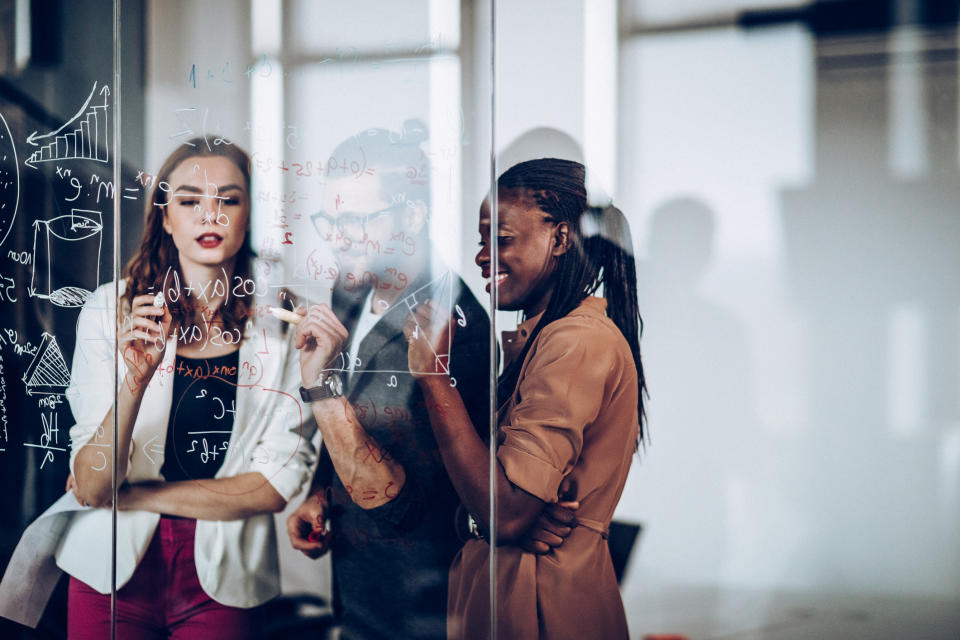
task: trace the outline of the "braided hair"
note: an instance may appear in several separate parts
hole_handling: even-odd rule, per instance
[[[601,289],[607,301],[607,314],[622,333],[630,347],[638,375],[638,413],[640,420],[638,442],[645,442],[645,420],[644,399],[646,387],[639,346],[642,323],[638,305],[635,262],[629,226],[624,214],[614,206],[588,206],[584,165],[573,161],[553,158],[544,158],[520,163],[508,169],[498,180],[498,191],[508,197],[514,192],[528,196],[555,222],[567,223],[570,248],[556,259],[551,295],[543,315],[531,333],[520,355],[505,368],[498,381],[498,404],[503,404],[515,391],[523,362],[536,337],[545,326],[571,312],[586,298]]]

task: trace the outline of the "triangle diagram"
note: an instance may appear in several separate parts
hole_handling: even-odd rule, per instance
[[[70,373],[58,344],[54,336],[44,332],[43,340],[23,377],[28,395],[49,394],[64,394],[70,381]]]
[[[403,300],[410,313],[420,304],[429,299],[433,300],[443,311],[449,320],[454,311],[453,277],[449,269],[442,275],[406,296]],[[435,361],[434,371],[424,373],[443,373],[449,375],[450,369],[449,354],[452,346],[448,341],[446,353],[440,354],[434,353]]]

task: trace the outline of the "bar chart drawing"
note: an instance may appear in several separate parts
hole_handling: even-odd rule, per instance
[[[19,169],[14,141],[8,125],[4,117],[0,113],[0,246],[4,242],[9,234],[14,222],[18,207],[20,186]]]
[[[102,246],[102,217],[99,211],[72,209],[70,214],[61,215],[51,219],[34,221],[34,238],[31,264],[33,268],[28,294],[32,297],[46,299],[58,307],[81,307],[99,283],[99,265]],[[78,269],[77,265],[91,264],[92,269]]]
[[[108,111],[110,92],[109,86],[104,85],[98,92],[96,81],[86,101],[76,115],[55,131],[39,136],[35,130],[27,139],[28,144],[38,147],[25,161],[26,166],[36,169],[37,164],[46,162],[82,159],[105,163],[109,163]]]

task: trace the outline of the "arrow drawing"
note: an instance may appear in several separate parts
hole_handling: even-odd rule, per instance
[[[154,441],[159,438],[159,434],[156,434],[148,441],[143,445],[142,450],[144,454],[155,467],[157,463],[150,455],[150,452],[161,457],[164,453],[164,447],[163,443],[155,443]]]

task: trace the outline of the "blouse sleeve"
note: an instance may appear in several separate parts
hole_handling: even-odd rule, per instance
[[[298,391],[300,378],[298,353],[292,346],[292,331],[282,343],[284,348],[279,402],[255,450],[252,470],[261,472],[280,495],[288,501],[297,494],[305,483],[309,481],[316,455],[313,438],[317,425],[308,404],[304,405],[300,400]],[[259,410],[268,410],[266,406]]]
[[[616,338],[608,327],[579,318],[567,318],[552,323],[543,329],[528,360],[524,374],[518,385],[518,400],[508,416],[508,421],[500,426],[497,456],[508,479],[515,485],[548,503],[556,502],[560,481],[576,463],[582,450],[585,428],[594,422],[622,376],[624,364]]]
[[[70,381],[65,394],[76,422],[69,430],[71,447],[70,460],[70,471],[74,473],[74,462],[80,450],[96,432],[112,406],[114,398],[116,339],[114,329],[113,285],[104,285],[88,298],[79,315],[77,326],[76,341],[72,362]],[[104,448],[104,464],[112,453]]]

